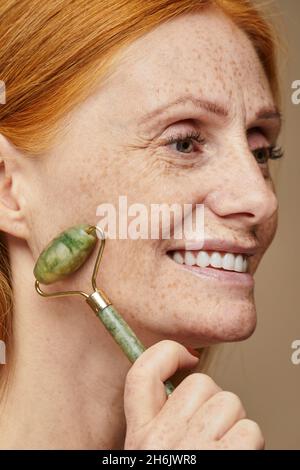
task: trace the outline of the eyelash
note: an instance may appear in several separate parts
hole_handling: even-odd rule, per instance
[[[170,136],[166,141],[166,145],[170,145],[174,143],[179,143],[183,142],[187,140],[193,140],[197,142],[201,145],[205,145],[205,140],[198,131],[191,131],[183,134],[179,134],[176,136]]]
[[[254,151],[255,152],[257,152],[263,150],[268,151],[269,154],[267,158],[267,161],[262,162],[261,164],[266,164],[269,159],[272,160],[277,160],[284,157],[284,152],[282,148],[274,145],[273,146],[265,147],[261,147],[253,150],[252,152],[255,157]]]
[[[166,139],[166,145],[170,145],[174,143],[181,143],[187,140],[193,140],[197,142],[201,145],[203,145],[207,142],[205,140],[198,131],[191,131],[186,133],[175,136],[171,136]],[[262,150],[267,150],[269,153],[267,160],[271,159],[272,160],[277,160],[284,157],[284,150],[278,146],[273,145],[268,147],[260,147],[252,151],[253,153]],[[186,154],[189,155],[189,153]]]

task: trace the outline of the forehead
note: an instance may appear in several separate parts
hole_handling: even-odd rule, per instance
[[[244,32],[239,29],[225,14],[213,7],[199,12],[182,15],[160,25],[131,44],[122,54],[115,79],[125,89],[128,96],[139,100],[137,106],[141,109],[145,106],[148,111],[175,99],[181,94],[190,93],[198,97],[203,97],[222,103],[235,110],[243,109],[245,114],[255,113],[258,108],[273,105],[273,100],[269,85],[262,66],[252,44]]]

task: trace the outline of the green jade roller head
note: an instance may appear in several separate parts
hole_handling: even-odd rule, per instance
[[[62,232],[47,245],[40,255],[34,267],[35,285],[36,290],[42,297],[58,297],[75,295],[84,297],[89,306],[93,309],[96,315],[102,322],[108,331],[123,351],[132,364],[146,349],[129,326],[117,311],[103,291],[97,287],[96,279],[105,244],[105,235],[102,229],[97,226],[86,224],[79,224],[68,229]],[[99,233],[101,240],[100,246],[95,263],[91,279],[93,291],[90,295],[82,291],[67,291],[47,293],[41,289],[40,284],[48,285],[64,279],[79,269],[89,257],[95,248],[97,243],[98,237],[97,233]],[[175,388],[169,380],[164,383],[167,396],[171,394]]]

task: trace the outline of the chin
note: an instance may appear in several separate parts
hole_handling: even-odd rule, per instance
[[[164,339],[171,339],[180,343],[187,347],[199,348],[220,343],[241,341],[250,337],[256,329],[257,319],[256,310],[253,302],[249,301],[241,304],[231,304],[221,303],[222,307],[219,306],[212,309],[207,306],[199,311],[199,306],[194,308],[193,312],[186,309],[184,316],[178,311],[170,313],[169,319],[173,319],[172,325],[168,324],[160,325],[159,330]]]

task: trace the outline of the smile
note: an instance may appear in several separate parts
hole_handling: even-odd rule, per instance
[[[201,268],[211,267],[217,269],[228,271],[233,271],[239,273],[247,273],[248,269],[248,256],[244,254],[235,254],[226,252],[208,251],[201,250],[197,251],[189,251],[179,250],[177,251],[173,251],[168,253],[169,255],[177,264],[189,266],[197,266]]]

